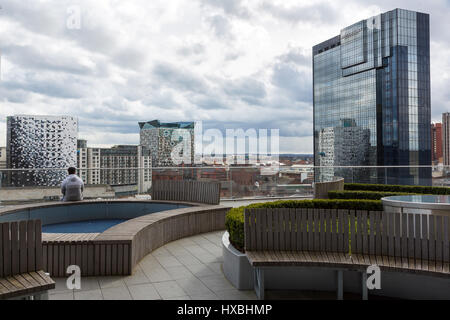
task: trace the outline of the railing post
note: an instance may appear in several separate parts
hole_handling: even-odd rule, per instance
[[[343,270],[337,270],[336,273],[337,296],[337,300],[343,300]]]
[[[233,184],[232,175],[232,170],[231,167],[229,172],[230,174],[230,197],[232,200],[233,196],[233,193],[232,188]]]
[[[365,270],[363,270],[361,274],[361,278],[362,300],[368,300],[368,296],[367,279],[367,274]]]

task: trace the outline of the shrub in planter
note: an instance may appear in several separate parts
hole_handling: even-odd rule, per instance
[[[411,195],[417,195],[418,193],[393,192],[374,191],[350,190],[345,190],[343,191],[329,191],[328,194],[329,199],[360,199],[375,200],[379,200],[384,197],[392,196]]]
[[[232,208],[226,215],[226,228],[229,233],[230,241],[238,250],[243,251],[244,247],[244,210],[247,208],[306,208],[329,209],[342,209],[359,210],[382,211],[383,209],[381,201],[377,200],[366,200],[354,199],[350,200],[346,199],[315,199],[313,200],[285,200],[270,202],[253,204],[236,208]]]
[[[372,184],[348,183],[344,183],[344,190],[372,191],[387,192],[399,192],[421,194],[444,195],[450,195],[450,187],[442,187],[420,186],[396,185]]]

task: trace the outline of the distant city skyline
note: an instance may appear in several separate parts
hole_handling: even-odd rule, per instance
[[[125,4],[108,1],[96,2],[81,0],[76,3],[81,9],[81,29],[66,28],[67,8],[74,4],[68,0],[39,2],[4,0],[2,5],[0,37],[2,41],[0,95],[0,145],[5,142],[6,115],[13,113],[48,114],[57,115],[68,114],[78,117],[80,122],[80,136],[96,146],[110,146],[114,144],[138,144],[140,134],[135,130],[136,122],[151,119],[169,119],[173,121],[188,121],[203,120],[207,128],[280,128],[280,153],[312,153],[312,87],[311,46],[339,33],[341,28],[354,22],[398,7],[428,13],[432,16],[431,33],[432,120],[439,121],[442,113],[449,110],[448,81],[450,63],[448,59],[450,22],[447,18],[450,8],[449,1],[378,1],[371,4],[361,0],[335,1],[246,1],[203,0],[183,1],[149,1],[138,0]]]

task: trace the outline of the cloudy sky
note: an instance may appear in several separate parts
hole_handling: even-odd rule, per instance
[[[397,7],[431,13],[432,119],[439,121],[442,113],[450,110],[450,0],[386,0],[372,1],[350,0],[337,1],[275,0],[57,0],[0,0],[0,40],[1,62],[0,103],[0,146],[5,144],[6,115],[29,114],[75,115],[79,118],[80,138],[88,139],[90,145],[138,144],[138,121],[158,119],[169,121],[189,121],[202,120],[205,128],[280,128],[280,152],[312,153],[312,91],[311,46],[339,34],[341,28],[363,19]],[[81,11],[81,26],[78,30],[71,20],[73,6]]]

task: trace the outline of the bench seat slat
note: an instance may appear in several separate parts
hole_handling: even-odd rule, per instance
[[[53,289],[55,288],[55,282],[48,276],[42,271],[33,272],[16,275],[5,278],[0,278],[0,299],[6,299],[40,292]]]
[[[376,256],[356,254],[351,257],[345,254],[335,253],[332,258],[324,258],[330,256],[330,253],[320,252],[296,251],[272,251],[268,252],[260,251],[248,251],[247,256],[251,264],[259,267],[268,266],[315,266],[335,268],[350,267],[364,270],[369,265],[376,261],[381,270],[390,271],[405,272],[404,267],[397,268],[389,259],[385,259],[381,256]],[[407,268],[406,272],[427,275],[432,275],[450,278],[450,271],[431,271],[421,268]]]

